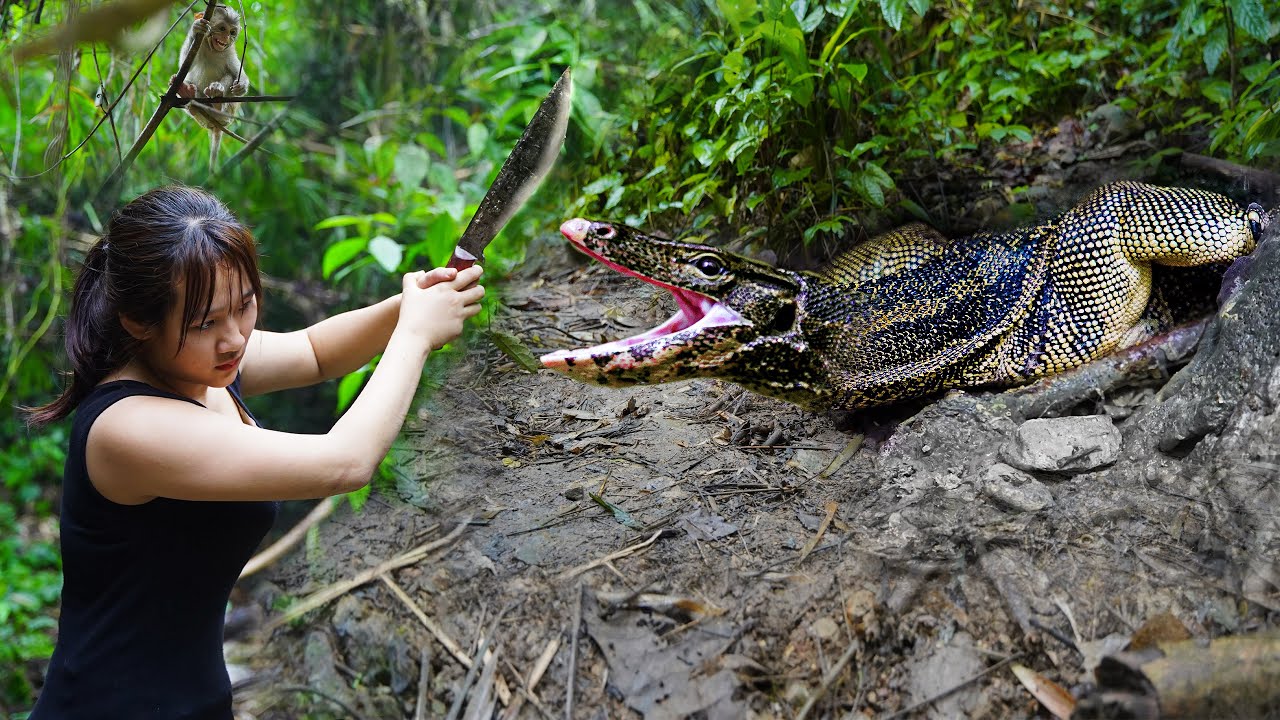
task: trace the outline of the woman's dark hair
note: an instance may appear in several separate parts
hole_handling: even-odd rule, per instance
[[[185,343],[187,329],[205,316],[213,303],[218,267],[228,267],[246,274],[259,301],[262,293],[254,237],[219,200],[201,189],[182,186],[166,186],[149,191],[118,210],[112,217],[105,233],[89,250],[75,284],[65,328],[66,349],[71,368],[69,384],[55,401],[40,407],[26,409],[28,424],[39,426],[68,416],[102,379],[131,360],[140,345],[121,325],[120,315],[150,327],[160,326],[176,302],[178,285],[186,287],[179,348]]]

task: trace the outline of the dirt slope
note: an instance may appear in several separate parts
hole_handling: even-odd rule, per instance
[[[554,655],[534,693],[544,710],[524,706],[520,717],[562,716],[571,683],[575,717],[884,717],[962,686],[913,712],[916,717],[1044,717],[1006,666],[1012,657],[1077,692],[1087,689],[1099,653],[1117,648],[1148,619],[1170,612],[1196,638],[1272,628],[1280,616],[1278,494],[1280,307],[1280,223],[1244,275],[1244,286],[1210,324],[1194,362],[1163,384],[1199,331],[1186,331],[1125,368],[1105,363],[1039,388],[1007,393],[953,393],[928,404],[847,418],[816,415],[709,380],[625,391],[581,385],[555,375],[522,371],[488,342],[475,342],[442,390],[410,422],[402,450],[405,477],[355,514],[345,508],[319,530],[317,542],[274,568],[255,596],[278,606],[446,533],[464,516],[475,520],[453,543],[389,576],[470,657],[484,637],[498,657],[490,672],[473,672],[466,699],[478,718],[489,690],[521,698],[520,685],[545,651]],[[385,582],[371,582],[272,634],[254,662],[267,680],[239,694],[243,717],[341,717],[340,703],[365,718],[412,717],[421,690],[428,718],[447,714],[467,673]],[[525,291],[510,297],[495,326],[541,349],[612,339],[656,325],[674,310],[666,296],[598,267],[573,266],[550,244],[534,251]]]

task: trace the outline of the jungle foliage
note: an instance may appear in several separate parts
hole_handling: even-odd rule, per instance
[[[290,281],[271,307],[266,326],[299,325],[320,299],[338,292],[337,310],[393,292],[397,273],[443,262],[508,151],[560,69],[572,65],[577,89],[567,148],[553,176],[487,252],[491,286],[524,257],[526,240],[577,214],[723,238],[761,235],[782,243],[860,232],[870,218],[897,220],[927,212],[899,190],[899,178],[943,166],[978,175],[995,149],[1046,133],[1064,117],[1086,118],[1103,105],[1131,115],[1153,146],[1193,149],[1243,163],[1272,164],[1280,154],[1280,10],[1259,0],[1097,0],[1091,3],[897,0],[585,0],[515,3],[402,0],[244,5],[246,58],[255,93],[298,95],[294,102],[254,105],[237,127],[248,136],[282,113],[263,149],[246,161],[210,173],[206,135],[181,112],[172,112],[140,155],[117,194],[103,197],[96,191],[154,111],[171,75],[190,18],[186,4],[167,9],[158,28],[177,28],[162,40],[144,28],[112,47],[100,44],[4,67],[0,111],[0,306],[5,341],[0,349],[0,399],[8,406],[44,402],[57,391],[62,364],[57,321],[78,260],[116,204],[164,181],[204,184],[253,225],[263,251],[264,272]],[[12,411],[0,422],[0,646],[0,707],[22,708],[48,654],[59,583],[53,515],[65,427],[30,434]],[[3,44],[21,44],[93,2],[50,3],[3,2]],[[296,403],[259,408],[269,425],[297,429],[309,421]],[[354,374],[322,398],[327,407],[345,407],[368,371]],[[224,139],[224,162],[240,148]],[[97,107],[116,103],[110,118]]]
[[[1103,104],[1134,117],[1159,148],[1190,142],[1201,150],[1246,163],[1273,162],[1280,153],[1280,64],[1274,44],[1280,13],[1257,0],[1182,3],[1102,0],[1081,11],[1079,3],[1017,3],[1015,7],[971,2],[930,3],[926,0],[834,3],[764,0],[757,2],[720,2],[688,17],[697,37],[690,52],[672,56],[657,73],[625,138],[612,145],[623,161],[617,172],[601,174],[584,187],[578,204],[625,216],[629,223],[703,227],[737,235],[773,229],[776,237],[810,240],[817,234],[847,232],[869,212],[902,202],[890,215],[924,214],[921,208],[895,192],[895,177],[919,174],[940,163],[981,174],[984,151],[1010,141],[1027,141],[1067,116],[1084,117]]]

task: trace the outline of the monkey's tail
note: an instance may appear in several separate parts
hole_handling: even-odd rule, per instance
[[[216,170],[216,162],[221,142],[222,132],[212,131],[210,135],[211,144],[209,162],[209,172],[212,173]]]

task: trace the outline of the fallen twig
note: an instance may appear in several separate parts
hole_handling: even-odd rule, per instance
[[[825,533],[836,512],[838,505],[833,501],[828,501],[825,506],[826,514],[813,538],[810,539],[801,550],[801,554],[796,563],[797,567],[802,563],[818,544]]]
[[[852,642],[836,663],[824,676],[818,688],[810,696],[796,717],[800,720],[805,720],[817,701],[823,697],[831,687],[855,654],[861,643]]]
[[[563,581],[615,560],[625,557],[648,547],[658,540],[662,533],[661,529],[652,535],[648,540],[628,547],[591,562],[573,568],[560,574],[556,579]]]
[[[561,637],[557,634],[548,643],[525,679],[521,679],[512,665],[513,674],[520,682],[521,696],[516,697],[509,707],[505,710],[502,716],[503,720],[515,720],[525,699],[529,700],[544,717],[551,717],[549,712],[538,699],[534,691],[561,646]]]
[[[479,667],[484,665],[484,675],[491,685],[496,661],[496,652],[485,661],[485,655],[504,616],[513,605],[509,603],[495,615],[488,630],[480,641],[475,656],[471,659],[471,663],[447,716],[447,720],[456,720],[459,716],[464,699],[476,674]],[[487,700],[487,691],[482,687],[479,697],[473,699],[473,704],[484,704]]]
[[[420,653],[420,676],[414,720],[426,720],[428,709],[430,705],[430,667],[432,656],[430,644],[423,644]]]
[[[309,514],[269,547],[251,558],[239,575],[241,580],[259,571],[277,560],[285,554],[304,537],[311,528],[317,525],[332,513],[336,504],[332,499],[326,498],[319,501]]]
[[[573,720],[573,706],[576,675],[578,639],[582,617],[582,601],[584,590],[583,584],[578,582],[574,614],[570,630],[571,635],[570,654],[568,665],[568,675],[566,683],[565,720]]]
[[[840,469],[862,446],[864,441],[864,437],[861,433],[852,437],[849,442],[845,447],[823,470],[819,472],[817,477],[824,479],[828,478]]]
[[[493,696],[495,689],[495,678],[498,656],[496,652],[489,652],[484,664],[484,668],[477,685],[478,691],[469,704],[463,720],[486,720],[493,717],[496,700]]]
[[[446,537],[421,545],[373,568],[368,569],[347,580],[340,581],[318,591],[291,606],[280,616],[267,623],[264,629],[268,633],[312,610],[316,609],[389,571],[412,564],[419,561],[431,552],[456,540],[468,526],[469,518],[459,523]]]
[[[445,648],[451,656],[466,668],[470,669],[472,665],[471,659],[453,639],[446,634],[440,626],[430,619],[415,601],[390,577],[389,573],[383,573],[379,577],[399,600],[417,617],[428,630]]]
[[[528,689],[522,682],[516,686],[519,694],[501,716],[501,720],[514,720],[517,716],[518,712],[523,706],[523,702],[527,701],[537,710],[540,715],[548,720],[554,720],[554,716],[529,688]],[[518,677],[518,670],[508,661],[504,659],[512,673]],[[511,709],[515,707],[515,713]]]

